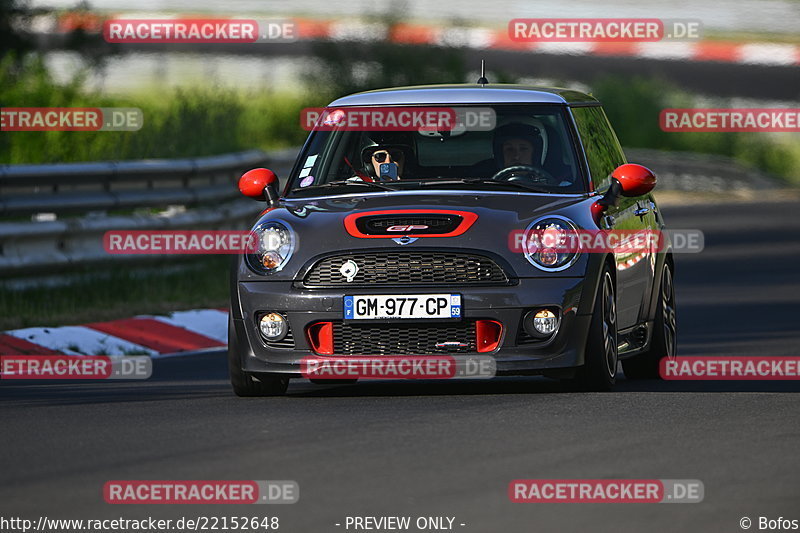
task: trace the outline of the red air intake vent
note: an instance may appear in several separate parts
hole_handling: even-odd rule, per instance
[[[310,346],[316,354],[325,355],[333,355],[333,326],[332,322],[318,322],[311,325],[307,328],[307,334]]]
[[[492,320],[476,320],[477,351],[481,353],[493,352],[499,345],[501,339],[503,328],[502,323]]]

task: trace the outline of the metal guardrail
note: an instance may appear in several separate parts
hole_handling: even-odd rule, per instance
[[[634,149],[626,148],[625,152],[629,161],[640,163],[652,169],[658,178],[658,191],[665,190],[691,192],[706,192],[717,193],[773,189],[779,188],[781,184],[774,178],[754,169],[748,168],[728,157],[723,156],[685,152],[670,152],[648,149]]]
[[[60,271],[69,266],[81,266],[104,262],[114,263],[157,259],[162,256],[108,255],[103,248],[103,234],[110,230],[246,229],[254,216],[264,208],[264,204],[241,198],[237,185],[241,173],[254,167],[268,166],[285,179],[296,156],[297,149],[266,153],[258,150],[204,158],[41,165],[0,166],[0,275],[24,275]],[[55,215],[46,217],[30,216],[43,213]],[[159,212],[155,208],[169,208]]]
[[[16,216],[42,212],[64,213],[166,206],[175,204],[191,206],[209,202],[223,201],[237,197],[238,191],[235,184],[242,172],[251,168],[269,164],[282,171],[293,163],[296,149],[268,154],[258,150],[208,157],[188,159],[77,163],[65,164],[0,166],[0,216]]]

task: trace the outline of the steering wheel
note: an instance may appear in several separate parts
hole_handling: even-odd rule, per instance
[[[528,175],[533,176],[533,182],[539,182],[543,180],[553,185],[559,182],[553,175],[541,168],[527,165],[515,165],[502,169],[495,174],[489,179],[499,181],[529,181],[527,180],[522,180],[514,174]]]

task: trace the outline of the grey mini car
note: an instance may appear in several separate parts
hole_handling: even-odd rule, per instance
[[[541,374],[562,380],[584,390],[609,390],[614,384],[619,360],[628,378],[657,378],[659,361],[676,351],[676,322],[672,256],[669,241],[632,249],[547,244],[540,237],[551,237],[562,244],[569,233],[661,232],[665,225],[651,192],[657,179],[646,167],[629,164],[598,100],[574,90],[509,85],[446,85],[397,88],[354,94],[334,101],[317,120],[281,193],[275,174],[266,169],[252,169],[239,180],[241,193],[268,203],[253,227],[259,246],[238,258],[232,272],[228,368],[235,393],[242,396],[284,394],[292,377],[300,377],[303,358],[491,356],[498,374]],[[446,109],[447,126],[369,122],[364,116]],[[344,117],[356,109],[363,120],[348,124]]]

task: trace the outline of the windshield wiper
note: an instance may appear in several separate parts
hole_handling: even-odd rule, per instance
[[[553,192],[550,190],[539,188],[516,181],[498,181],[487,178],[475,178],[465,178],[449,180],[435,180],[423,182],[426,185],[449,184],[488,184],[506,186],[510,186],[525,190],[529,192],[542,193],[549,193]]]
[[[383,190],[392,191],[396,191],[397,189],[380,182],[369,182],[361,180],[338,180],[335,181],[303,188],[296,188],[292,189],[292,192],[299,191],[305,191],[318,188],[327,188],[352,185],[357,186],[366,186]]]

